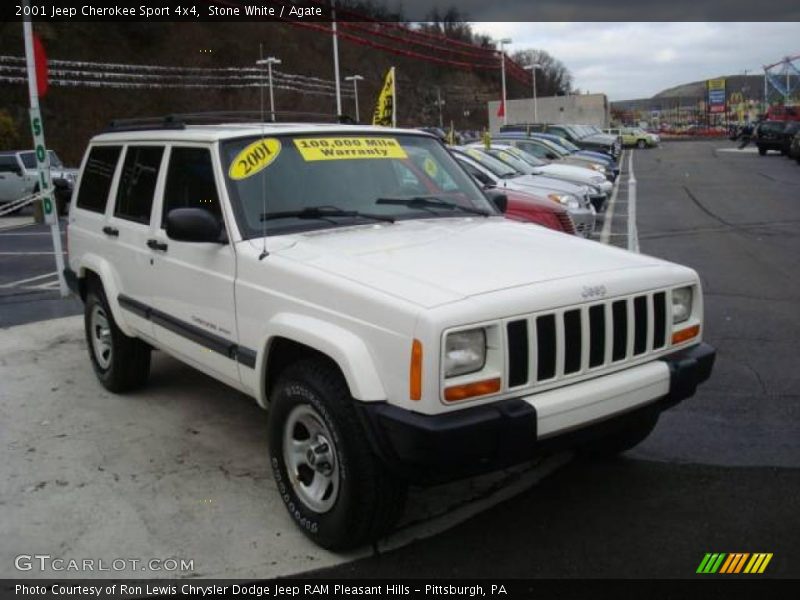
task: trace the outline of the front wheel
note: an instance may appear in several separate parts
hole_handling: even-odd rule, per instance
[[[647,141],[639,139],[637,143],[637,148],[642,149],[644,149],[646,146],[646,142]]]
[[[767,154],[767,151],[766,147],[760,146],[759,145],[758,150],[759,155],[764,156]]]
[[[317,544],[330,550],[343,550],[374,541],[389,530],[401,514],[405,499],[405,485],[391,476],[372,451],[357,415],[345,381],[336,367],[324,358],[312,358],[299,361],[287,368],[276,383],[270,397],[268,434],[272,468],[279,493],[292,518],[305,534]]]

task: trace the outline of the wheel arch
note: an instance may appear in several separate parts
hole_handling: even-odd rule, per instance
[[[269,336],[259,354],[256,366],[260,384],[257,402],[267,409],[271,387],[286,366],[308,356],[321,356],[331,361],[341,373],[353,398],[364,401],[386,400],[386,393],[374,361],[366,343],[351,331],[313,317],[282,313],[271,320],[269,328]]]

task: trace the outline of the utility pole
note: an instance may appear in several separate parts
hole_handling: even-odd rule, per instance
[[[266,64],[268,71],[268,80],[271,114],[271,121],[275,122],[275,112],[273,88],[272,65],[279,65],[283,62],[279,59],[274,57],[269,57],[263,60],[259,60],[255,63],[260,66]]]
[[[441,91],[439,86],[436,87],[437,95],[437,103],[439,119],[439,125],[440,129],[443,129],[443,117],[442,108],[443,102],[441,98]]]
[[[534,64],[524,66],[524,70],[530,70],[532,74],[533,103],[534,109],[534,123],[538,123],[538,113],[537,98],[536,75],[536,69],[541,68],[541,64],[537,63],[532,63]]]

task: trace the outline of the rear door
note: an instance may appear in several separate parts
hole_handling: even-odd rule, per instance
[[[145,336],[153,336],[153,329],[148,310],[152,303],[152,294],[154,263],[149,241],[153,236],[153,202],[157,188],[162,185],[163,173],[161,166],[165,155],[164,144],[129,144],[125,149],[112,211],[103,230],[108,240],[109,261],[116,267],[120,292],[118,298],[121,307],[126,310],[125,320]]]
[[[157,226],[151,234],[154,241],[151,256],[155,268],[150,284],[155,335],[158,342],[191,363],[219,378],[235,384],[239,381],[238,362],[253,367],[255,356],[239,351],[234,298],[234,284],[236,272],[236,256],[232,245],[226,242],[218,243],[183,242],[169,238],[166,233],[166,217],[170,210],[178,208],[199,208],[207,210],[225,224],[211,146],[205,145],[171,145],[166,162],[164,186],[158,205]]]

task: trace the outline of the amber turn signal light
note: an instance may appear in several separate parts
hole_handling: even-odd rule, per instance
[[[410,399],[416,401],[421,400],[422,388],[422,365],[423,351],[422,344],[419,340],[414,339],[412,344],[410,368],[409,389]]]
[[[495,393],[501,390],[501,378],[495,378],[491,379],[460,385],[449,387],[445,389],[445,399],[448,401],[458,401],[473,397]]]
[[[694,325],[690,327],[679,331],[674,332],[672,336],[672,343],[673,345],[682,343],[695,337],[699,334],[700,329],[700,325]]]

